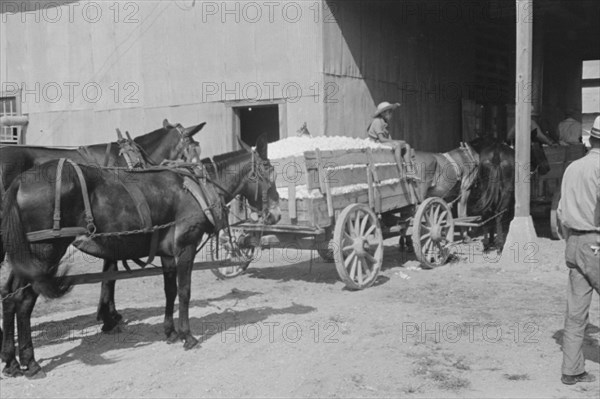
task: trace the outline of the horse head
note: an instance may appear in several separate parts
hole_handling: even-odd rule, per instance
[[[204,122],[198,125],[184,128],[181,124],[177,123],[174,125],[170,123],[166,118],[163,122],[163,127],[169,134],[177,133],[176,138],[178,138],[177,143],[172,149],[167,159],[172,160],[182,160],[186,162],[200,162],[200,146],[198,142],[193,139],[193,136],[201,130],[205,126],[206,122]]]
[[[261,210],[265,224],[276,224],[281,218],[281,211],[279,207],[279,196],[276,187],[276,173],[268,158],[268,143],[266,133],[258,138],[256,146],[254,149],[249,146],[238,137],[238,141],[244,151],[251,154],[250,169],[239,191],[248,201],[252,207]]]

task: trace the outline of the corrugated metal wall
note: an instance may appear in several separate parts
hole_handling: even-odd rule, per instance
[[[456,147],[461,137],[461,98],[469,95],[470,85],[474,84],[473,21],[465,9],[454,10],[445,8],[444,2],[384,1],[355,1],[329,2],[329,19],[337,23],[324,23],[324,69],[326,85],[329,81],[337,92],[333,101],[325,104],[327,134],[343,134],[362,137],[377,103],[382,101],[401,102],[403,108],[395,113],[391,128],[393,137],[406,140],[419,149],[441,151]]]
[[[163,118],[186,125],[208,121],[203,133],[205,155],[228,151],[233,141],[227,128],[231,126],[224,100],[240,100],[256,98],[257,88],[261,90],[261,99],[292,97],[286,104],[287,127],[291,135],[305,120],[313,134],[322,134],[323,109],[320,97],[322,90],[322,29],[311,8],[316,6],[311,2],[281,2],[268,7],[261,3],[253,9],[244,2],[209,2],[177,1],[99,2],[53,2],[53,8],[40,1],[14,2],[19,7],[26,7],[30,12],[2,9],[2,63],[0,77],[5,88],[14,84],[23,88],[23,112],[30,115],[28,144],[53,145],[75,145],[113,140],[115,126],[137,135],[160,127]]]

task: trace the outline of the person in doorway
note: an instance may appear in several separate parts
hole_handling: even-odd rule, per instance
[[[556,144],[552,140],[545,135],[540,127],[536,121],[535,118],[539,116],[536,110],[532,106],[531,115],[531,128],[532,140],[536,140],[543,144],[551,145]],[[507,134],[507,141],[514,145],[515,139],[515,126],[514,124]]]
[[[401,105],[398,103],[391,104],[384,101],[377,106],[377,109],[373,116],[373,119],[367,129],[368,138],[374,141],[382,143],[391,143],[397,141],[392,139],[388,130],[388,126],[392,118],[393,111]]]
[[[600,294],[600,117],[596,117],[590,135],[590,144],[592,148],[586,156],[571,163],[564,172],[561,189],[561,198],[557,209],[566,241],[565,259],[569,272],[569,281],[567,295],[567,305],[562,344],[563,359],[561,381],[568,386],[581,382],[594,382],[596,377],[585,372],[583,348],[585,333],[593,291]]]
[[[575,119],[576,111],[570,108],[565,114],[565,119],[560,122],[557,129],[559,138],[559,142],[561,145],[565,145],[582,144],[582,123]]]

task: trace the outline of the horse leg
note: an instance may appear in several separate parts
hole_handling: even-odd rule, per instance
[[[15,330],[15,320],[17,304],[17,297],[10,297],[5,299],[2,301],[3,309],[3,328],[4,332],[2,339],[0,358],[6,365],[2,372],[5,375],[11,377],[15,377],[23,375],[19,363],[16,358],[16,350],[14,338]],[[15,285],[15,277],[12,271],[9,275],[7,282],[2,288],[0,295],[3,297],[14,291]]]
[[[498,252],[502,254],[503,246],[504,246],[506,237],[505,238],[503,220],[502,216],[498,218],[497,219],[496,227],[497,226],[496,242],[497,240],[496,247]]]
[[[166,300],[164,322],[164,331],[167,339],[167,343],[171,344],[178,341],[179,337],[175,329],[173,317],[175,299],[177,295],[177,270],[175,266],[174,258],[170,257],[161,257],[161,259],[163,270],[164,288]]]
[[[191,293],[191,281],[192,267],[195,254],[195,247],[188,245],[181,250],[176,260],[177,268],[179,307],[179,336],[184,340],[184,349],[188,350],[194,347],[199,341],[195,338],[194,338],[190,331],[189,320],[189,305]]]
[[[25,368],[24,373],[27,378],[38,379],[47,376],[34,357],[34,350],[31,331],[31,315],[37,299],[39,295],[30,287],[23,291],[23,300],[19,302],[17,309],[17,319],[19,350],[19,358],[22,364]]]
[[[97,313],[97,320],[103,320],[102,332],[106,332],[110,331],[117,326],[122,317],[116,310],[114,299],[115,285],[115,280],[103,281],[101,285],[101,291]],[[117,271],[117,263],[113,261],[104,260],[103,268],[103,272],[112,271]]]
[[[470,190],[464,190],[458,203],[458,217],[463,218],[467,217],[467,207],[468,199],[470,195]],[[462,234],[463,240],[467,243],[471,241],[471,238],[468,233],[469,231],[469,227],[462,227]]]
[[[96,320],[103,320],[102,330],[103,332],[107,332],[116,327],[123,318],[117,311],[115,304],[115,283],[114,279],[109,281],[103,281],[100,291],[100,299],[98,305],[98,310],[96,314]],[[102,272],[117,271],[117,262],[108,260],[104,260],[104,264],[102,267]]]

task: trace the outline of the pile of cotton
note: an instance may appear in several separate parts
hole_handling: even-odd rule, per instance
[[[357,138],[342,136],[319,136],[315,137],[291,137],[274,142],[269,144],[268,149],[268,153],[269,159],[279,159],[294,156],[302,156],[305,151],[313,151],[318,148],[323,151],[350,149],[375,148],[388,148],[390,147],[373,141],[368,139]]]

